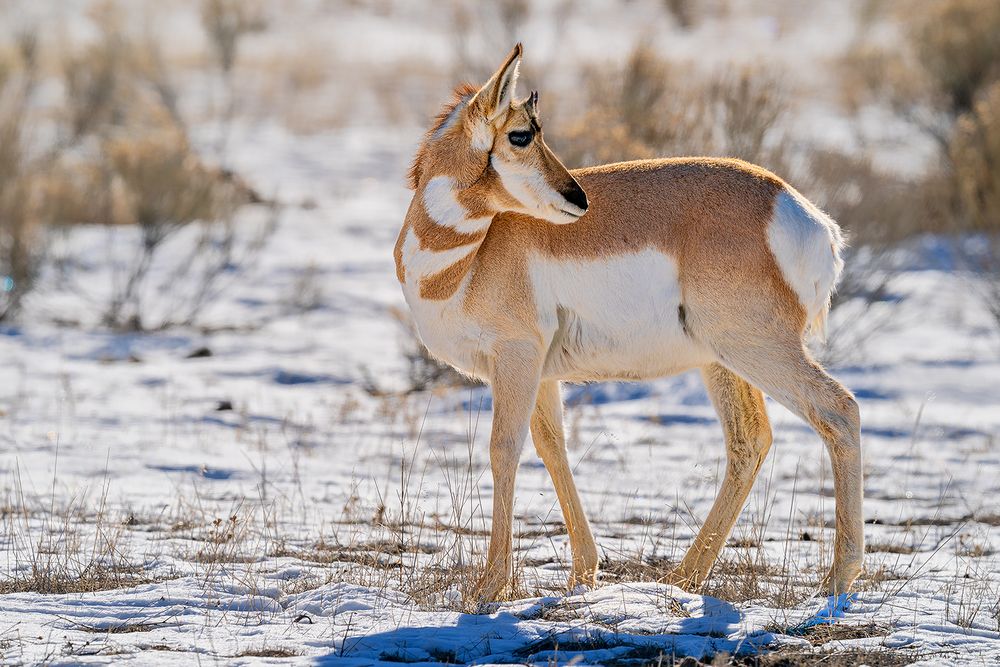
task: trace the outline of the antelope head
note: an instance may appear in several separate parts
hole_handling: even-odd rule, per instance
[[[544,141],[539,113],[537,92],[532,92],[527,99],[515,100],[515,90],[523,48],[518,43],[500,67],[481,88],[461,87],[456,91],[456,101],[441,114],[420,147],[410,173],[411,187],[418,189],[434,176],[445,174],[453,177],[460,190],[488,184],[501,191],[488,193],[496,210],[518,212],[558,224],[572,223],[586,213],[588,206],[586,193]]]

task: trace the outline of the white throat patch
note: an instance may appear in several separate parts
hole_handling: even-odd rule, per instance
[[[425,250],[420,247],[420,242],[413,230],[409,229],[406,234],[402,250],[403,263],[406,268],[406,284],[418,284],[420,279],[439,273],[466,257],[478,249],[478,243],[467,244],[444,250]]]
[[[541,172],[522,164],[493,157],[491,164],[500,177],[505,188],[522,205],[520,212],[540,218],[556,224],[565,224],[575,221],[578,217],[563,212],[563,208],[572,207],[563,197],[550,186]]]
[[[473,233],[485,229],[491,222],[493,216],[470,217],[467,210],[459,203],[455,195],[457,184],[454,178],[447,176],[437,176],[430,179],[422,191],[421,195],[425,209],[433,221],[440,225],[448,227],[462,233]]]

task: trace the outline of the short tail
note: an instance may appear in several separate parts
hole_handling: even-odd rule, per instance
[[[844,266],[842,254],[846,244],[844,236],[836,222],[791,187],[786,185],[786,189],[777,195],[771,222],[768,229],[768,238],[771,249],[786,281],[797,295],[806,314],[805,337],[825,340],[831,299]]]

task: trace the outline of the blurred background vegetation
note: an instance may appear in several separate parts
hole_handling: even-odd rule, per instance
[[[296,135],[324,137],[358,128],[400,132],[399,153],[410,154],[425,124],[459,80],[483,80],[516,40],[525,42],[524,82],[541,90],[546,139],[569,166],[668,155],[731,155],[759,163],[783,176],[835,217],[849,233],[852,254],[836,306],[852,309],[851,339],[832,343],[851,347],[880,326],[879,317],[858,317],[889,297],[893,274],[929,247],[953,270],[968,272],[1000,327],[1000,7],[996,0],[863,0],[809,3],[744,0],[527,0],[408,2],[401,0],[226,0],[26,2],[0,1],[0,322],[30,316],[30,297],[42,274],[69,276],[81,259],[62,238],[75,225],[136,229],[100,303],[101,325],[117,330],[140,331],[192,325],[225,284],[264,254],[284,203],[249,186],[230,162],[234,127],[273,123]],[[264,221],[249,235],[239,231],[248,208]],[[402,187],[402,173],[374,171],[366,176]],[[162,251],[180,233],[189,236],[183,250]],[[166,289],[180,306],[154,307]],[[336,140],[331,151],[363,150]],[[150,271],[167,254],[166,270]],[[189,278],[180,290],[176,277],[181,271]]]

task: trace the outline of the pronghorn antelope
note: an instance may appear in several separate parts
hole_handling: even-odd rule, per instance
[[[824,440],[832,461],[836,499],[835,554],[822,588],[830,594],[846,593],[861,569],[863,552],[862,475],[858,407],[852,395],[813,360],[803,344],[808,332],[823,332],[831,294],[841,270],[842,237],[837,225],[793,188],[768,171],[736,159],[682,158],[636,161],[568,171],[544,143],[536,93],[521,101],[513,97],[522,50],[519,44],[483,88],[461,87],[422,141],[409,176],[415,192],[394,250],[397,275],[423,342],[436,357],[491,384],[494,398],[490,458],[494,487],[492,526],[486,568],[477,590],[484,600],[503,595],[511,574],[513,501],[519,456],[528,433],[551,476],[569,534],[573,562],[569,585],[594,585],[598,567],[597,548],[568,464],[563,432],[560,381],[641,380],[699,368],[726,435],[727,469],[719,494],[692,546],[668,580],[684,587],[698,587],[712,567],[743,506],[773,439],[762,391],[808,422]]]

